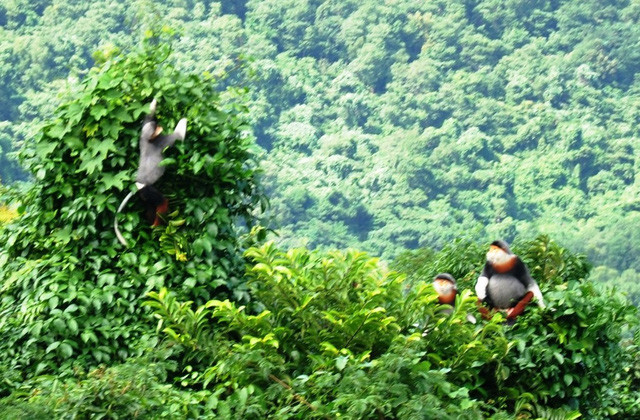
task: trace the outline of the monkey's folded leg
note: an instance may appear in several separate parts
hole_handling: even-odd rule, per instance
[[[525,308],[530,302],[534,295],[533,291],[528,291],[525,295],[514,307],[507,310],[507,320],[513,320],[519,315],[523,313]]]
[[[161,216],[162,215],[168,213],[169,209],[169,203],[168,199],[165,198],[163,202],[155,208],[155,215],[154,220],[152,226],[155,227],[159,226],[163,224],[163,220]]]

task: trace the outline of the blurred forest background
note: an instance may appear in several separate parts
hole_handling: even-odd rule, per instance
[[[473,240],[530,238],[547,233],[564,246],[587,255],[594,266],[592,279],[614,282],[638,303],[640,296],[640,142],[640,77],[640,2],[636,0],[507,0],[339,0],[135,1],[3,0],[0,4],[0,178],[5,185],[29,180],[11,155],[61,103],[60,87],[75,86],[100,55],[115,49],[126,50],[140,41],[141,28],[167,25],[175,31],[172,59],[180,70],[213,75],[221,86],[248,86],[250,116],[257,142],[263,149],[263,182],[270,197],[272,224],[282,245],[316,248],[358,248],[390,259],[407,249],[439,249],[458,236]]]

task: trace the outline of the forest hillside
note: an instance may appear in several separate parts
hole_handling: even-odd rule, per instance
[[[75,418],[260,419],[627,419],[640,417],[640,319],[638,315],[640,241],[636,241],[638,150],[640,4],[636,1],[329,1],[255,0],[231,2],[97,0],[93,2],[12,0],[0,2],[0,335],[0,413],[7,419]],[[515,321],[502,312],[482,318],[474,286],[484,264],[489,242],[506,238],[537,280],[546,305],[531,304]],[[186,137],[163,151],[163,177],[154,185],[168,197],[169,208],[152,227],[135,201],[120,209],[125,194],[134,192],[142,120],[152,112],[168,134],[183,118],[189,122]],[[442,303],[432,279],[443,271],[457,278],[458,293],[450,306]],[[115,217],[126,241],[119,241],[113,229]]]
[[[640,65],[640,5],[634,1],[390,1],[292,1],[270,0],[225,2],[100,0],[88,3],[53,0],[17,0],[0,4],[0,177],[6,184],[26,176],[6,153],[27,138],[34,122],[51,115],[60,86],[76,83],[93,63],[95,49],[127,48],[138,43],[142,28],[168,26],[175,30],[172,59],[179,69],[214,75],[220,85],[250,86],[251,123],[259,145],[264,148],[264,184],[270,194],[272,223],[282,245],[334,248],[354,247],[391,258],[405,249],[437,248],[462,235],[470,239],[533,237],[544,232],[571,249],[587,254],[596,267],[593,273],[598,280],[614,280],[638,299],[637,288],[629,287],[640,279],[640,242],[635,227],[640,221],[637,148],[640,93],[636,72]]]

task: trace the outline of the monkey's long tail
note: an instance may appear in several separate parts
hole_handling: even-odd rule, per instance
[[[130,191],[128,195],[124,198],[119,207],[114,218],[114,230],[118,239],[121,244],[128,247],[128,244],[125,239],[122,235],[119,229],[118,224],[117,216],[123,209],[130,199],[136,192],[132,191]]]

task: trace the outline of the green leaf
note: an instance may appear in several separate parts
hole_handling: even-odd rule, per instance
[[[62,123],[58,123],[58,124],[51,127],[49,129],[47,133],[51,138],[58,139],[62,139],[66,133],[68,131],[66,126],[61,124]],[[50,143],[54,146],[55,146],[55,143]]]
[[[569,374],[565,374],[563,379],[566,385],[569,386],[573,383],[573,377]]]
[[[165,158],[157,165],[160,167],[164,167],[176,165],[176,159],[172,158]]]
[[[558,361],[561,364],[565,363],[564,362],[564,357],[558,352],[554,352],[553,355]]]
[[[108,109],[103,105],[99,104],[94,106],[90,109],[90,114],[95,120],[99,120],[104,117],[108,114]]]
[[[49,307],[50,309],[54,309],[58,307],[59,302],[59,298],[56,296],[54,296],[50,298],[48,302],[49,303]]]
[[[63,319],[57,318],[53,320],[53,325],[56,329],[58,333],[63,334],[66,330],[66,324]]]
[[[134,117],[131,114],[126,108],[122,107],[121,107],[116,108],[112,113],[112,114],[115,118],[121,122],[125,122],[126,123],[135,121]]]
[[[77,333],[79,329],[78,322],[74,319],[72,318],[67,321],[68,328],[69,326],[69,331],[73,334],[77,334]]]
[[[235,393],[238,397],[239,402],[239,406],[242,407],[246,406],[248,398],[248,391],[246,387],[242,388]]]
[[[86,343],[90,341],[95,342],[97,341],[97,338],[93,332],[88,330],[86,330],[81,333],[81,338],[84,343]]]
[[[349,359],[349,357],[347,356],[340,356],[336,358],[336,368],[339,370],[337,371],[342,371],[345,367]]]
[[[60,346],[61,343],[56,341],[56,342],[51,343],[46,349],[46,353],[48,353],[56,349]]]
[[[73,353],[73,349],[69,344],[65,343],[61,343],[59,347],[59,351],[62,356],[66,358],[67,358],[71,357]]]

